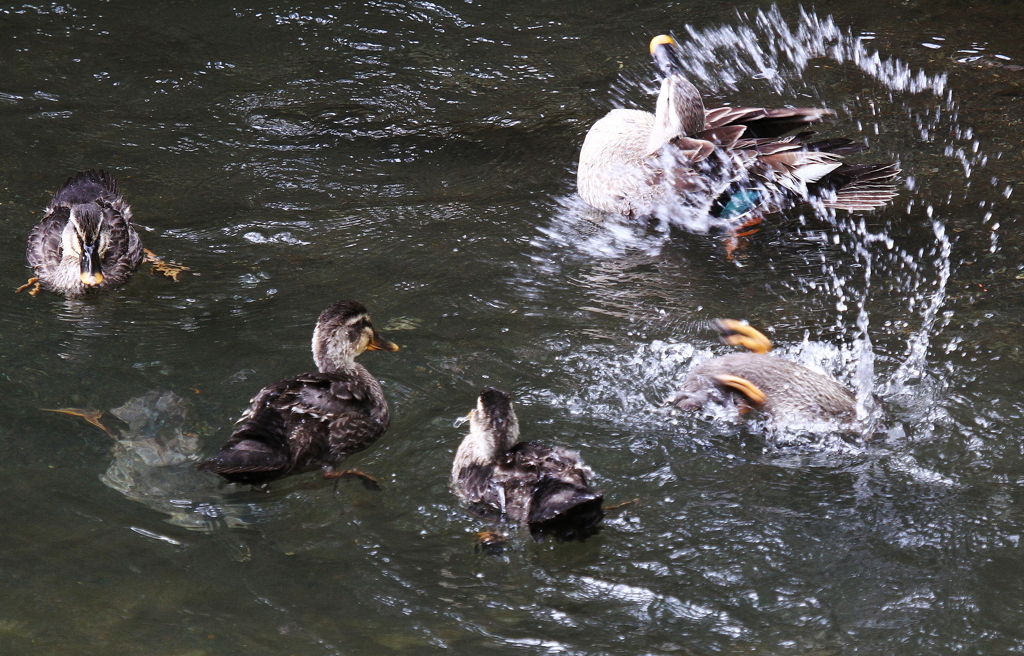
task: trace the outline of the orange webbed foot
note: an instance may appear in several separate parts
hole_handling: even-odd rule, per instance
[[[722,342],[728,345],[741,346],[754,353],[763,354],[771,350],[773,345],[769,339],[762,333],[748,324],[732,319],[717,319],[714,324],[720,335]]]
[[[191,271],[191,268],[169,261],[165,261],[148,249],[143,249],[145,254],[144,261],[145,262],[153,265],[151,271],[155,274],[161,274],[172,279],[178,283],[178,276],[185,271]]]
[[[506,535],[495,531],[482,531],[474,534],[475,549],[493,555],[500,554],[508,540]]]
[[[19,293],[24,290],[31,288],[28,292],[31,296],[35,296],[39,294],[41,287],[38,277],[31,277],[26,283],[15,290],[15,293]]]
[[[634,499],[626,501],[616,504],[602,507],[602,511],[610,511],[617,510],[630,505],[638,503],[640,499]]]
[[[733,255],[735,251],[744,249],[746,245],[746,238],[757,233],[759,229],[754,227],[763,222],[763,216],[757,215],[747,219],[744,223],[730,229],[728,234],[725,238],[725,247],[727,259],[733,259]]]
[[[373,477],[358,470],[352,470],[336,471],[332,468],[325,468],[322,476],[326,479],[334,479],[338,480],[345,479],[359,479],[365,488],[372,491],[379,491],[381,487],[378,481]]]
[[[99,428],[105,432],[113,439],[118,440],[119,436],[115,435],[112,431],[102,424],[99,420],[103,413],[103,411],[72,408],[51,409],[41,408],[42,411],[52,412],[66,414],[83,418],[89,423]]]

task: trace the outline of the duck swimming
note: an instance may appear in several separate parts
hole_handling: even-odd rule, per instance
[[[506,518],[528,527],[534,539],[540,540],[546,533],[553,533],[562,540],[582,539],[594,533],[603,515],[602,494],[591,491],[588,480],[590,473],[580,460],[577,453],[560,447],[551,447],[535,442],[518,442],[519,425],[508,393],[489,387],[482,391],[470,416],[470,430],[456,452],[451,477],[452,491],[468,506],[484,514]]]
[[[650,51],[663,76],[655,113],[628,109],[614,109],[592,126],[581,149],[578,170],[578,191],[581,198],[594,208],[636,219],[664,214],[679,205],[730,226],[759,223],[761,215],[786,209],[811,200],[833,209],[862,210],[882,207],[897,194],[892,181],[900,171],[894,164],[868,165],[843,163],[843,156],[867,149],[849,139],[808,140],[814,133],[807,131],[791,136],[781,136],[819,121],[834,113],[826,109],[725,107],[706,110],[699,91],[683,74],[680,49],[672,38],[663,34],[651,40]]]
[[[689,372],[678,392],[665,402],[686,410],[697,409],[714,400],[730,399],[744,410],[746,406],[755,407],[776,420],[788,423],[853,422],[857,416],[856,396],[834,380],[801,365],[765,354],[772,346],[768,338],[751,326],[732,320],[719,320],[717,324],[725,343],[747,347],[752,352],[731,354],[706,360]]]
[[[143,247],[132,222],[131,208],[121,195],[116,180],[104,171],[89,170],[70,178],[56,193],[47,207],[43,218],[30,233],[27,249],[27,259],[36,276],[25,288],[36,282],[44,289],[73,297],[80,297],[92,292],[120,287],[134,275],[143,260]]]
[[[231,482],[258,486],[294,473],[320,468],[325,478],[336,478],[352,474],[366,476],[356,472],[337,471],[336,466],[349,455],[367,448],[388,430],[390,421],[388,407],[379,382],[354,358],[366,350],[397,351],[399,347],[376,334],[365,307],[356,300],[336,302],[320,314],[312,339],[313,356],[319,372],[299,375],[264,387],[251,401],[228,441],[215,456],[199,464],[200,470],[219,474]]]

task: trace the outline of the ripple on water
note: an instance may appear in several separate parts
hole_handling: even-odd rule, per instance
[[[555,199],[591,89],[608,86],[573,32],[606,36],[613,22],[581,29],[570,15],[498,15],[479,5],[377,3],[326,8],[210,10],[186,29],[164,30],[159,6],[129,16],[153,46],[124,60],[122,40],[97,33],[115,21],[58,5],[10,10],[19,22],[43,16],[27,54],[12,54],[0,105],[39,155],[9,165],[76,167],[81,159],[122,163],[148,245],[202,274],[173,283],[142,272],[121,292],[75,304],[53,296],[17,297],[6,306],[4,379],[15,402],[4,447],[11,567],[38,605],[8,604],[0,621],[3,637],[59,651],[112,651],[164,639],[202,651],[434,652],[439,648],[539,652],[845,652],[898,644],[908,653],[973,643],[1012,648],[1020,613],[1021,403],[1017,399],[1015,308],[1014,174],[954,100],[944,76],[919,73],[810,11],[787,20],[777,9],[686,32],[687,70],[715,103],[825,105],[839,113],[822,131],[869,140],[874,160],[899,159],[905,185],[893,206],[864,216],[795,209],[727,259],[718,236],[684,234],[668,225],[634,226],[593,214],[573,194]],[[379,326],[400,315],[415,317],[394,361],[363,356],[384,382],[396,419],[387,437],[351,462],[382,480],[382,494],[297,475],[264,492],[222,487],[189,467],[154,466],[144,439],[117,446],[76,419],[39,412],[39,407],[115,407],[149,389],[169,387],[190,399],[185,430],[213,449],[260,385],[309,368],[309,333],[325,303],[350,294],[365,300]],[[579,448],[611,505],[602,533],[581,544],[534,543],[511,527],[493,526],[461,510],[446,487],[451,457],[463,430],[451,426],[486,380],[516,390],[526,437]],[[783,430],[721,412],[674,414],[657,406],[696,363],[723,352],[706,325],[718,316],[742,318],[774,332],[780,353],[880,399],[886,417],[868,442]],[[618,105],[650,108],[653,88],[641,42],[612,92]],[[472,534],[491,527],[509,532],[509,544],[497,557],[473,550]],[[257,531],[217,529],[210,540],[179,525],[224,522],[224,507]],[[21,239],[8,249],[12,283],[24,273]],[[69,51],[84,57],[88,84],[76,90]],[[14,220],[21,231],[46,200],[41,192]],[[96,477],[109,467],[120,495],[101,487]],[[66,623],[54,628],[54,598]],[[53,60],[71,77],[51,77]]]

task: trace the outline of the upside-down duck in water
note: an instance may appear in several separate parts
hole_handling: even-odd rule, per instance
[[[814,132],[806,131],[789,137],[784,134],[821,121],[833,111],[813,108],[779,108],[723,107],[706,110],[699,91],[683,74],[680,49],[672,38],[663,34],[651,40],[650,51],[663,76],[655,114],[639,110],[614,109],[592,126],[581,149],[578,170],[578,193],[593,208],[635,219],[658,216],[682,206],[733,230],[758,223],[764,215],[811,201],[834,209],[865,210],[883,206],[897,194],[893,181],[900,170],[893,164],[846,164],[843,156],[865,150],[866,146],[844,138],[809,141]]]
[[[488,516],[505,518],[528,527],[534,539],[539,540],[549,532],[561,540],[582,539],[594,533],[603,515],[602,503],[603,495],[590,489],[589,480],[591,474],[574,451],[559,447],[552,447],[536,442],[518,442],[519,425],[508,393],[492,388],[485,388],[479,396],[476,407],[470,414],[470,430],[456,452],[451,477],[452,491],[471,509]]]
[[[200,470],[216,473],[235,483],[261,485],[287,475],[320,468],[325,478],[336,478],[352,474],[373,480],[356,471],[337,471],[336,466],[349,455],[365,449],[386,432],[390,421],[388,408],[380,383],[354,358],[366,350],[398,351],[398,346],[376,335],[365,306],[349,299],[335,303],[321,313],[314,331],[312,344],[313,356],[319,372],[303,374],[266,386],[253,398],[228,441],[216,455],[198,465]]]
[[[766,354],[773,347],[768,338],[751,326],[732,320],[718,320],[717,326],[725,343],[746,347],[750,352],[731,354],[710,359],[701,363],[688,373],[679,390],[665,402],[686,410],[701,408],[711,401],[732,401],[743,411],[751,407],[758,409],[778,422],[810,424],[824,422],[847,424],[857,419],[857,400],[853,393],[831,378],[798,364]]]

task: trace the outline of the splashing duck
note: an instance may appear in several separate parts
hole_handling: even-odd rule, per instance
[[[528,527],[534,539],[540,540],[548,532],[563,540],[582,539],[594,533],[603,515],[602,494],[591,491],[588,479],[591,474],[581,461],[577,453],[561,447],[551,447],[535,442],[518,442],[519,426],[509,394],[494,388],[485,388],[479,396],[476,407],[470,414],[470,430],[456,452],[451,477],[452,491],[468,506],[484,514],[506,518]]]
[[[801,365],[766,354],[773,346],[766,336],[752,327],[735,320],[720,319],[716,323],[724,343],[746,347],[748,352],[731,354],[706,360],[689,372],[678,392],[665,402],[686,410],[697,409],[714,400],[731,400],[742,412],[754,407],[777,420],[789,423],[852,422],[857,418],[856,396],[836,381]]]
[[[27,259],[36,276],[21,289],[37,284],[30,293],[37,294],[39,287],[71,297],[80,297],[92,292],[121,287],[135,274],[144,257],[141,241],[133,225],[131,208],[121,195],[116,180],[104,171],[89,170],[70,178],[56,193],[47,207],[43,218],[30,233],[27,249]]]
[[[320,468],[325,478],[337,478],[355,475],[373,482],[372,478],[354,470],[338,471],[336,466],[348,456],[368,447],[388,430],[390,421],[388,408],[380,383],[354,358],[366,350],[398,351],[398,346],[382,338],[375,332],[366,308],[356,300],[336,302],[320,314],[312,339],[313,356],[319,371],[300,375],[266,386],[253,398],[228,441],[216,455],[198,465],[200,470],[219,474],[230,482],[261,486],[278,478],[312,469]]]
[[[628,109],[614,109],[592,126],[581,149],[578,170],[578,191],[582,199],[594,208],[636,219],[664,214],[679,204],[713,218],[715,223],[735,228],[759,224],[761,217],[811,200],[834,209],[865,210],[883,206],[897,194],[892,181],[900,171],[894,164],[868,165],[843,163],[844,156],[867,148],[849,139],[809,140],[814,132],[806,131],[789,137],[784,134],[821,121],[833,111],[813,108],[779,108],[723,107],[706,110],[699,91],[683,74],[680,49],[671,36],[663,35],[651,39],[650,52],[663,77],[655,113]]]

